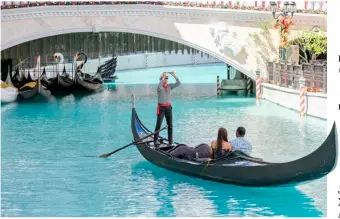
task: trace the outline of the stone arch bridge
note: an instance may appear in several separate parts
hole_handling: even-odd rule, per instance
[[[266,59],[276,58],[279,39],[278,31],[272,30],[270,44],[275,45],[271,50],[264,52],[252,39],[251,34],[260,34],[259,24],[265,22],[272,21],[272,14],[268,12],[209,8],[191,8],[171,6],[127,5],[85,5],[83,6],[47,6],[2,10],[1,17],[1,50],[29,41],[44,37],[62,34],[80,32],[128,32],[148,35],[178,42],[202,51],[230,65],[250,78],[255,79],[255,72],[258,68],[266,78]],[[311,29],[317,26],[326,32],[327,20],[326,15],[294,14],[295,27],[301,29]],[[263,38],[259,41],[266,42]]]

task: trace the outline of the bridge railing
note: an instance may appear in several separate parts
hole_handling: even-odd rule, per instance
[[[60,64],[54,61],[47,61],[43,59],[40,60],[40,69],[38,69],[37,61],[35,57],[33,58],[29,58],[25,59],[25,60],[9,69],[11,71],[12,77],[18,70],[20,74],[24,74],[26,78],[29,73],[33,79],[37,79],[38,77],[39,71],[41,75],[45,69],[46,74],[48,78],[52,78],[57,76],[57,74],[61,74],[64,70],[72,79],[74,77],[74,73],[76,68],[74,62],[66,61],[64,59],[64,63]],[[4,72],[7,74],[8,71]]]
[[[327,92],[327,67],[326,63],[303,63],[300,65],[294,65],[289,63],[279,62],[267,62],[267,66],[268,78],[267,82],[276,85],[293,89],[299,89],[299,80],[302,76],[306,79],[305,84],[307,91],[316,92]]]
[[[206,1],[198,0],[200,1],[174,1],[111,1],[102,1],[98,2],[94,1],[68,1],[64,2],[52,1],[41,1],[37,2],[29,1],[5,1],[1,2],[1,10],[6,9],[21,8],[43,6],[75,5],[124,5],[128,4],[131,5],[142,4],[153,5],[174,6],[187,7],[210,8],[230,9],[243,10],[248,10],[271,11],[270,2],[271,1]],[[319,1],[296,1],[297,13],[308,13],[325,14],[327,11],[327,2]],[[282,1],[278,1],[277,4],[278,9],[282,9],[284,2]]]

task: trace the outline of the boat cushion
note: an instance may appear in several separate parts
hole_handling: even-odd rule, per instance
[[[10,88],[15,88],[15,87],[4,82],[1,82],[1,88],[7,88],[12,87]]]
[[[199,145],[195,147],[191,147],[187,145],[183,144],[178,144],[178,145],[171,149],[166,152],[170,154],[174,157],[191,161],[198,158],[206,158],[210,159],[210,146],[206,144],[199,144]]]
[[[36,82],[30,82],[26,84],[19,89],[22,90],[26,90],[26,88],[34,88],[36,86]]]

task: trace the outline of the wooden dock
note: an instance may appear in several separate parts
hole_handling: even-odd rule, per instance
[[[219,90],[224,91],[245,91],[247,90],[247,86],[246,81],[245,79],[227,80],[223,79],[219,88]]]

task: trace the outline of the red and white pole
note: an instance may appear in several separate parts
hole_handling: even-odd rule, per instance
[[[304,116],[306,109],[306,96],[305,81],[306,81],[304,77],[303,79],[303,75],[299,80],[300,88],[300,107],[299,114],[300,112],[300,117]]]
[[[37,56],[36,55],[37,65],[38,79],[38,90],[40,93],[40,56],[41,55]]]
[[[217,96],[220,96],[220,80],[218,75],[217,78]]]
[[[251,78],[249,77],[247,77],[247,92],[249,96],[251,93]]]
[[[78,52],[76,52],[74,56],[75,69],[77,69],[77,62],[78,56]]]
[[[260,72],[258,69],[256,72],[256,99],[259,100],[261,96],[261,83]]]

